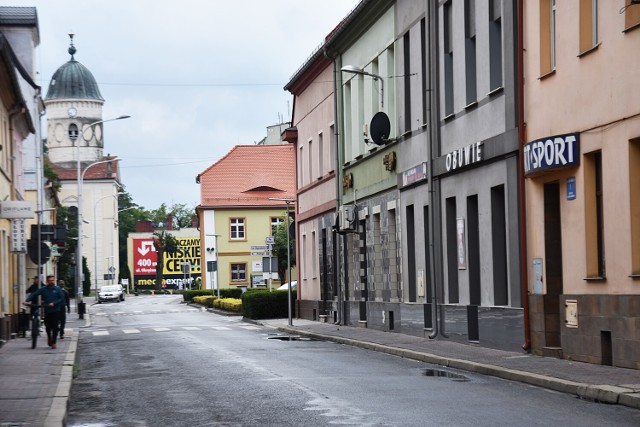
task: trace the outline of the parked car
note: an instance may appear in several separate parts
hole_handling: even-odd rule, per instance
[[[98,294],[98,302],[100,303],[108,301],[114,301],[119,302],[124,301],[125,297],[122,285],[107,285],[101,287]]]
[[[288,290],[288,283],[285,283],[277,288],[276,290]],[[291,284],[291,288],[292,290],[296,290],[297,286],[297,281],[292,281]]]

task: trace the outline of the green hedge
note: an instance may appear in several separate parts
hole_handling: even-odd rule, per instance
[[[245,292],[242,296],[242,309],[243,316],[252,319],[288,318],[288,302],[287,304],[288,291],[276,291],[270,292],[267,290],[254,290],[251,292]],[[292,316],[295,316],[295,308],[296,292],[292,290]]]
[[[183,300],[187,302],[191,302],[194,296],[203,296],[212,295],[217,296],[217,289],[214,293],[209,289],[207,290],[185,290],[183,293]],[[220,289],[220,298],[241,298],[242,293],[242,289],[238,288],[233,288],[229,289]]]

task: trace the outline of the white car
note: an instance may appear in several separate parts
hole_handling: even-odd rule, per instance
[[[285,283],[277,288],[276,290],[288,290],[288,283]],[[291,287],[292,291],[297,289],[297,281],[292,281],[291,283]]]
[[[105,285],[100,288],[98,296],[98,302],[100,303],[108,301],[114,301],[119,302],[124,301],[125,298],[123,289],[121,285]]]

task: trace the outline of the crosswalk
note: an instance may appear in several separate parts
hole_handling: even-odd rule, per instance
[[[107,336],[120,334],[131,335],[151,332],[156,333],[170,332],[187,331],[231,331],[235,329],[240,329],[252,331],[262,330],[261,327],[247,323],[230,323],[229,326],[206,325],[194,326],[155,327],[128,328],[124,329],[97,330],[84,332],[97,337],[102,336]]]
[[[162,310],[158,309],[148,310],[137,310],[129,312],[119,311],[110,312],[100,311],[96,311],[91,314],[91,316],[101,317],[102,316],[134,316],[154,314],[182,313],[191,312],[199,312],[203,310],[195,308],[189,308],[187,309],[176,309]]]

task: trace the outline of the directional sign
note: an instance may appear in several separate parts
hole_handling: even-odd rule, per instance
[[[271,252],[269,251],[251,251],[251,255],[249,256],[270,256],[271,254]]]
[[[254,246],[251,246],[251,251],[265,251],[269,249],[267,245],[258,245]]]

